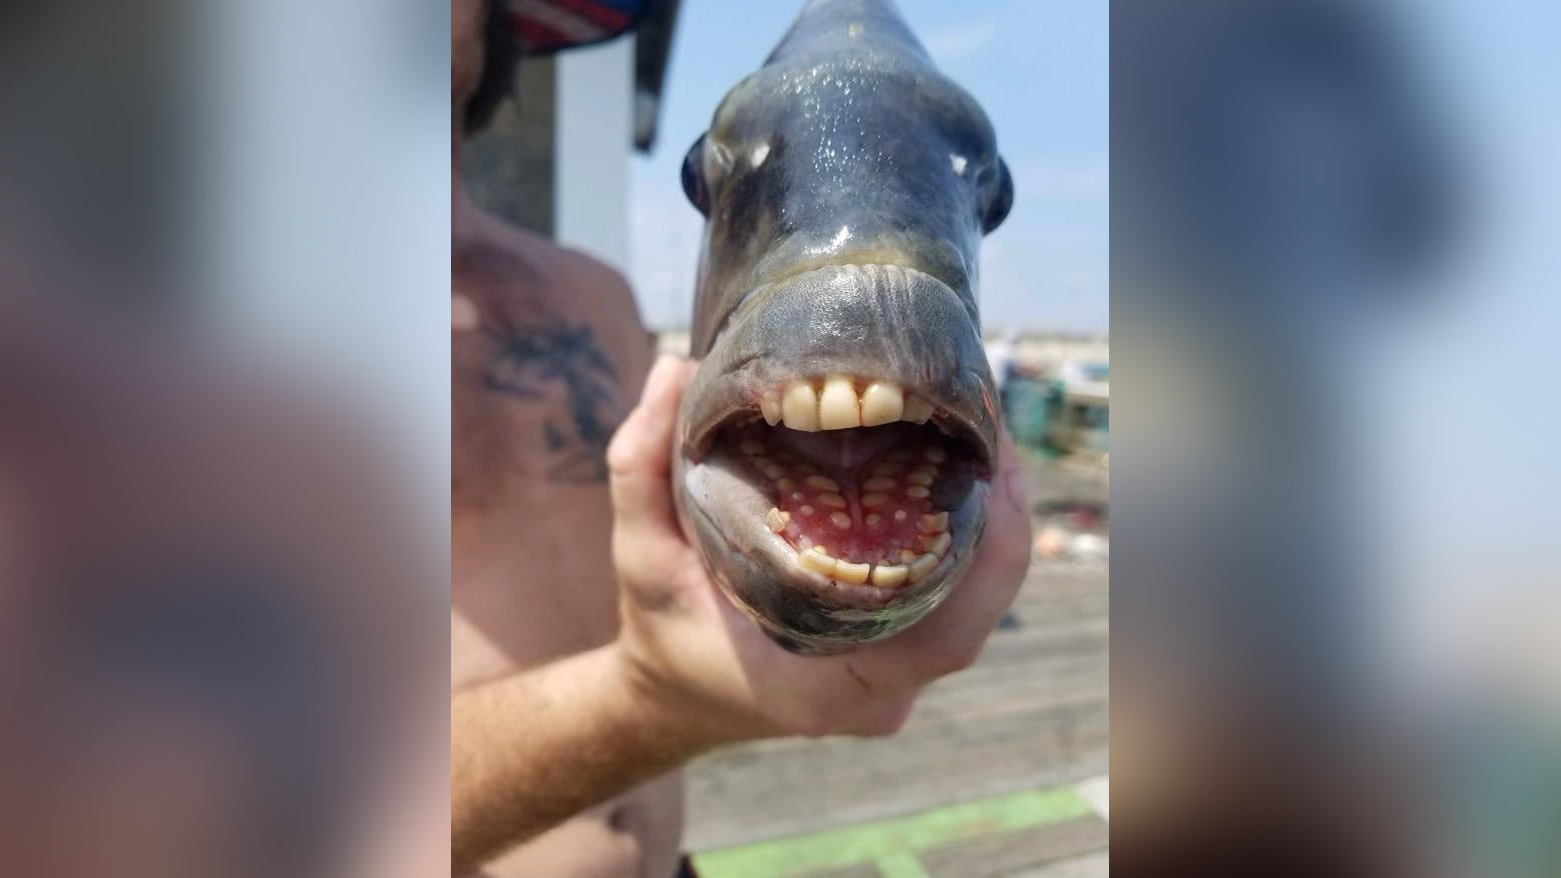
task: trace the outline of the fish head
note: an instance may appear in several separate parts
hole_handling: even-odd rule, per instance
[[[889,3],[857,0],[811,2],[765,66],[732,89],[685,160],[683,182],[690,200],[707,217],[691,343],[701,363],[681,409],[675,492],[683,522],[717,582],[776,640],[800,652],[835,652],[888,636],[921,618],[950,592],[968,564],[981,535],[996,453],[999,404],[982,345],[976,294],[978,244],[1007,215],[1014,191],[990,122],[975,99],[938,70]]]

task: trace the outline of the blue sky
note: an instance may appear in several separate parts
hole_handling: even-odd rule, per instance
[[[1109,248],[1108,3],[1102,0],[899,0],[900,9],[942,68],[979,99],[994,122],[1001,150],[1014,175],[1017,201],[1007,222],[987,239],[982,254],[982,310],[986,325],[1099,331],[1108,328]],[[667,80],[657,147],[653,155],[634,159],[631,205],[632,278],[646,319],[654,327],[684,326],[690,310],[702,220],[682,195],[678,175],[685,150],[704,129],[724,92],[760,63],[787,28],[803,1],[737,2],[730,0],[684,0]]]

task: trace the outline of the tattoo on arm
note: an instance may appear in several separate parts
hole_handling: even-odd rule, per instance
[[[555,319],[529,326],[505,325],[489,332],[497,348],[484,373],[484,384],[489,390],[526,401],[542,400],[549,386],[560,386],[568,397],[570,416],[566,419],[549,419],[544,423],[542,440],[554,461],[549,468],[549,477],[558,481],[582,484],[605,482],[607,474],[606,447],[624,412],[618,392],[618,374],[589,326]]]

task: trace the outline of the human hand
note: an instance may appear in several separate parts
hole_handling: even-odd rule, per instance
[[[1029,565],[1031,539],[1022,469],[1007,434],[1002,435],[985,535],[966,575],[943,604],[918,623],[891,638],[844,655],[803,657],[782,650],[722,594],[677,524],[670,485],[674,426],[681,397],[695,371],[692,363],[667,356],[654,367],[639,404],[617,432],[608,453],[615,518],[612,550],[620,579],[621,632],[616,646],[623,669],[649,706],[709,745],[760,737],[837,734],[890,735],[902,725],[921,689],[929,682],[970,665],[1013,598]]]

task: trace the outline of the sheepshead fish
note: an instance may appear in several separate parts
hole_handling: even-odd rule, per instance
[[[994,130],[977,101],[940,71],[888,0],[811,0],[761,68],[731,89],[685,160],[682,180],[689,199],[707,218],[691,334],[691,354],[702,361],[680,409],[674,491],[681,522],[722,589],[780,644],[801,653],[835,653],[888,636],[922,618],[957,586],[982,535],[999,430],[996,388],[983,353],[976,296],[980,238],[1003,222],[1012,202],[1012,180],[996,149]]]

